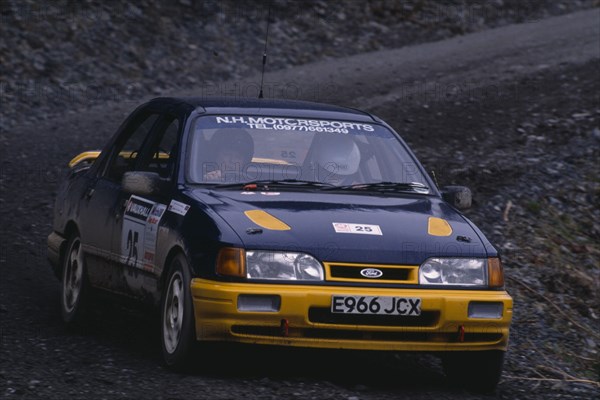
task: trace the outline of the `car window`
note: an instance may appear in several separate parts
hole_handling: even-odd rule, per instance
[[[194,183],[248,182],[254,180],[274,180],[291,179],[340,185],[368,184],[382,181],[400,183],[415,182],[427,185],[427,181],[417,163],[403,144],[389,129],[379,124],[350,121],[277,117],[249,116],[205,116],[197,119],[192,129],[190,150],[186,158],[187,179]]]
[[[105,176],[111,180],[120,181],[125,172],[133,170],[137,156],[139,155],[143,145],[148,135],[158,118],[159,114],[154,113],[152,114],[147,114],[133,121],[131,126],[123,133],[121,142],[118,141],[114,149],[106,171]]]
[[[179,120],[171,117],[164,122],[153,137],[153,143],[151,143],[149,152],[144,151],[145,156],[143,160],[142,159],[136,168],[143,171],[149,171],[158,173],[162,178],[168,178],[172,176],[177,156],[176,154],[178,141],[179,124]]]

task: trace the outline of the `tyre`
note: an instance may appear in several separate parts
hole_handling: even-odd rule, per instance
[[[62,268],[61,303],[61,312],[63,320],[68,324],[75,325],[84,321],[87,313],[89,288],[88,284],[83,251],[81,241],[78,233],[72,235],[68,242]]]
[[[163,358],[167,367],[177,370],[182,370],[190,365],[196,345],[196,341],[193,306],[190,287],[191,277],[187,261],[183,254],[179,254],[170,263],[161,303],[161,338]]]
[[[473,391],[485,393],[494,393],[501,377],[505,352],[503,351],[473,351],[471,352],[452,352],[442,355],[442,364],[444,372],[451,384],[468,389]]]

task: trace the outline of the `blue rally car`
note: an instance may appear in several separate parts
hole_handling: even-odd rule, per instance
[[[435,352],[441,356],[447,376],[475,389],[494,390],[500,378],[512,315],[512,299],[505,290],[499,254],[478,228],[457,210],[470,206],[470,191],[459,186],[438,189],[409,148],[388,124],[367,112],[323,104],[285,100],[217,98],[158,98],[141,105],[128,117],[102,151],[86,151],[70,161],[70,172],[57,194],[53,230],[48,239],[48,257],[61,284],[62,319],[71,324],[81,321],[93,292],[102,291],[153,304],[160,310],[162,346],[165,364],[176,369],[194,361],[192,349],[199,342],[223,341],[269,345],[366,350]]]

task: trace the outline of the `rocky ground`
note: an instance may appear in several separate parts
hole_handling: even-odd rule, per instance
[[[463,29],[441,31],[410,19],[408,8],[393,9],[390,2],[345,3],[343,18],[340,9],[323,14],[336,20],[312,33],[301,23],[302,13],[289,13],[287,22],[274,29],[273,40],[297,40],[292,47],[274,50],[270,59],[277,67],[330,57],[329,63],[298,67],[271,77],[286,82],[307,79],[326,83],[334,75],[339,89],[328,98],[333,102],[366,108],[389,122],[407,140],[429,171],[433,169],[440,185],[465,184],[474,192],[474,206],[466,213],[502,252],[508,289],[515,300],[515,317],[504,375],[496,397],[506,399],[595,398],[600,395],[599,319],[600,247],[600,93],[598,44],[592,56],[574,39],[545,47],[538,43],[473,58],[472,52],[459,49],[475,41],[464,36],[464,43],[444,42],[439,46],[420,46],[405,53],[383,52],[371,56],[372,75],[355,67],[357,59],[333,57],[454,35],[517,21],[519,1],[484,2],[484,9],[505,10],[503,18],[487,18],[480,24],[459,23],[452,12],[447,19]],[[213,370],[207,372],[201,363],[191,374],[175,374],[162,369],[154,315],[107,304],[98,308],[93,321],[84,331],[70,332],[61,324],[58,309],[58,285],[45,260],[45,238],[50,230],[54,193],[71,155],[101,145],[140,98],[181,88],[198,90],[235,87],[231,82],[217,80],[257,72],[257,63],[218,59],[197,81],[178,81],[159,60],[187,54],[187,50],[166,50],[167,37],[184,37],[187,48],[204,59],[210,46],[189,49],[189,38],[205,32],[183,17],[183,10],[222,6],[229,3],[183,1],[171,10],[150,1],[136,3],[138,27],[130,26],[127,11],[111,13],[108,6],[96,6],[111,18],[72,14],[73,34],[66,40],[68,28],[62,17],[47,27],[45,20],[28,18],[18,23],[1,24],[2,128],[0,135],[0,340],[0,396],[8,398],[73,398],[236,399],[306,398],[325,399],[473,399],[483,397],[448,386],[436,358],[418,355],[387,355],[356,353],[275,352],[266,350],[224,349]],[[96,80],[122,94],[132,82],[140,85],[125,95],[103,98],[47,96],[13,91],[20,82],[42,82],[56,89],[62,80],[85,85]],[[252,15],[243,15],[235,28],[214,25],[233,52],[248,58],[262,51],[262,38],[247,40],[247,48],[234,38],[261,36],[264,26],[250,23]],[[127,64],[128,53],[120,43],[130,34],[129,43],[148,40],[136,30],[158,15],[172,22],[162,27],[175,36],[157,36],[158,46],[138,45],[150,65]],[[593,2],[540,2],[530,7],[535,18],[590,6]],[[417,54],[419,49],[432,56],[413,65],[396,60],[403,54]],[[36,68],[30,57],[56,58],[59,65],[50,70]],[[35,3],[2,1],[0,10],[4,22],[16,5]],[[439,91],[421,87],[401,74],[444,87]],[[400,71],[393,87],[392,76],[379,64],[389,64]],[[432,2],[413,1],[409,6],[433,11]],[[386,36],[370,26],[373,21],[390,28]],[[372,12],[369,18],[353,18],[358,8]],[[518,42],[525,42],[535,35],[517,31]],[[467,89],[453,86],[464,83],[465,75],[475,78]],[[26,47],[34,35],[41,41],[40,47]],[[180,66],[185,73],[195,65],[190,59]],[[341,41],[336,46],[328,43],[327,33]],[[349,69],[359,77],[356,82],[345,75]],[[329,3],[316,1],[309,4],[316,9]],[[275,2],[277,12],[285,13],[281,3]],[[181,19],[184,23],[176,28],[172,21]],[[456,54],[443,53],[455,45]],[[102,61],[114,58],[114,67]],[[96,7],[94,1],[80,7]],[[352,34],[343,27],[355,26]],[[551,28],[539,36],[552,35]]]
[[[574,381],[588,381],[599,382],[600,309],[598,294],[600,279],[600,99],[600,66],[596,60],[582,65],[570,66],[529,76],[499,89],[502,95],[473,98],[458,95],[452,103],[425,103],[416,99],[404,110],[410,118],[397,119],[398,110],[379,110],[385,119],[395,121],[396,126],[417,126],[428,132],[444,132],[444,135],[423,135],[407,133],[406,137],[428,169],[435,171],[440,184],[463,184],[474,190],[474,206],[466,213],[488,236],[501,251],[507,277],[507,286],[515,301],[515,321],[505,383],[524,392],[530,390],[531,379],[550,397],[583,396],[591,386]]]
[[[557,15],[597,6],[598,0],[555,1],[551,0],[526,1],[506,0],[467,2],[460,0],[433,1],[427,0],[392,1],[376,0],[365,1],[285,0],[262,1],[208,0],[182,0],[171,2],[144,0],[134,2],[69,1],[1,0],[0,5],[0,87],[2,102],[1,129],[58,115],[71,111],[72,105],[91,106],[112,101],[135,101],[142,96],[155,95],[193,87],[201,94],[257,95],[257,87],[235,88],[221,86],[223,80],[240,78],[260,71],[269,2],[272,6],[267,69],[275,70],[309,62],[436,40],[513,23],[531,23],[552,15]]]

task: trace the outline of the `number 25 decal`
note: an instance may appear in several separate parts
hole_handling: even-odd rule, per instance
[[[126,250],[128,250],[128,254],[126,264],[129,265],[136,265],[138,257],[138,250],[137,246],[138,242],[139,234],[137,231],[129,230],[127,237],[127,245]]]
[[[296,152],[294,151],[285,151],[285,150],[281,152],[281,157],[284,158],[296,158]]]
[[[368,226],[359,226],[357,225],[355,229],[359,232],[372,232],[372,228]]]

